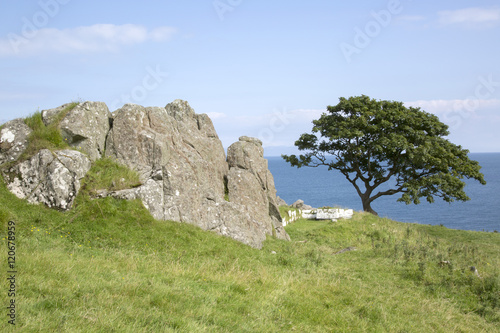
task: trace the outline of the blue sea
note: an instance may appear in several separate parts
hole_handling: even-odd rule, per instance
[[[424,198],[419,205],[401,203],[395,200],[402,195],[384,196],[372,202],[372,207],[380,216],[403,222],[411,222],[423,224],[440,225],[454,229],[482,231],[500,231],[500,153],[471,153],[468,157],[479,162],[482,167],[481,171],[484,175],[487,185],[482,185],[476,181],[465,179],[466,184],[465,191],[472,200],[465,202],[446,203],[441,198],[435,198],[435,203],[429,204]],[[289,204],[299,199],[314,207],[331,206],[337,206],[345,208],[351,208],[357,211],[363,210],[361,201],[354,188],[341,173],[335,170],[328,171],[327,167],[319,167],[315,168],[303,167],[299,169],[292,167],[280,157],[267,157],[269,168],[274,177],[277,194]]]

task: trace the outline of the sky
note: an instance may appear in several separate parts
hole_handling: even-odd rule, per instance
[[[186,100],[199,113],[208,113],[225,148],[244,135],[261,138],[267,156],[295,153],[294,143],[302,133],[312,131],[311,121],[320,117],[328,105],[336,105],[340,97],[366,95],[379,100],[396,100],[435,114],[450,127],[449,140],[473,152],[500,152],[500,2],[488,0],[465,1],[461,0],[423,1],[401,0],[376,1],[290,0],[226,0],[142,1],[46,0],[30,1],[0,0],[0,123],[74,101],[103,101],[113,112],[128,102],[148,106],[164,106],[176,99]]]

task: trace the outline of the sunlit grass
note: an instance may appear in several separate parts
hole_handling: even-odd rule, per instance
[[[2,183],[0,187],[0,239],[5,237],[8,220],[16,221],[18,285],[16,330],[24,332],[310,332],[497,332],[499,323],[498,286],[498,268],[500,264],[500,234],[450,230],[445,228],[400,223],[359,213],[353,219],[336,222],[301,220],[286,227],[293,241],[288,242],[269,238],[261,251],[188,224],[154,220],[139,201],[124,201],[112,199],[91,199],[81,195],[72,211],[62,212],[26,203],[10,194]],[[0,331],[7,332],[10,326],[2,315]],[[1,246],[0,262],[6,263],[6,246]],[[453,267],[438,265],[441,259],[453,262]],[[481,278],[476,277],[469,269],[470,265],[477,268]],[[352,251],[335,254],[350,246]],[[8,301],[4,290],[2,300]]]

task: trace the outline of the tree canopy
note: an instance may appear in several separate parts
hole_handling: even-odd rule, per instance
[[[327,111],[318,119],[313,121],[312,133],[303,133],[295,143],[300,151],[306,151],[303,155],[281,156],[293,166],[301,167],[305,166],[314,167],[323,166],[340,171],[355,188],[362,201],[364,211],[377,214],[371,207],[371,203],[382,196],[402,193],[398,201],[418,204],[423,197],[430,203],[434,202],[434,197],[440,197],[446,202],[471,200],[464,191],[464,178],[475,179],[482,184],[486,184],[478,162],[468,158],[469,151],[447,140],[448,126],[441,122],[438,117],[415,107],[405,107],[402,102],[375,100],[363,95],[347,98],[340,97],[337,105],[327,107]]]

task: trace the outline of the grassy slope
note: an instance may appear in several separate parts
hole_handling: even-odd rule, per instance
[[[8,220],[15,220],[17,231],[17,332],[264,332],[292,331],[301,332],[496,332],[500,322],[499,298],[500,234],[448,230],[447,228],[405,224],[358,213],[352,221],[329,222],[301,221],[287,226],[292,242],[269,239],[262,250],[256,250],[234,241],[186,224],[153,220],[139,201],[129,202],[111,199],[89,200],[81,196],[76,207],[70,212],[58,212],[41,206],[29,205],[10,194],[1,181],[0,190],[0,238],[5,238]],[[7,275],[6,240],[2,240],[0,259],[3,275]],[[8,304],[6,282],[0,290],[2,304]],[[9,331],[6,316],[1,314],[0,331]],[[358,250],[335,255],[338,250],[354,245]],[[483,279],[476,278],[467,268],[475,265]],[[439,260],[451,260],[452,267],[438,267]]]

